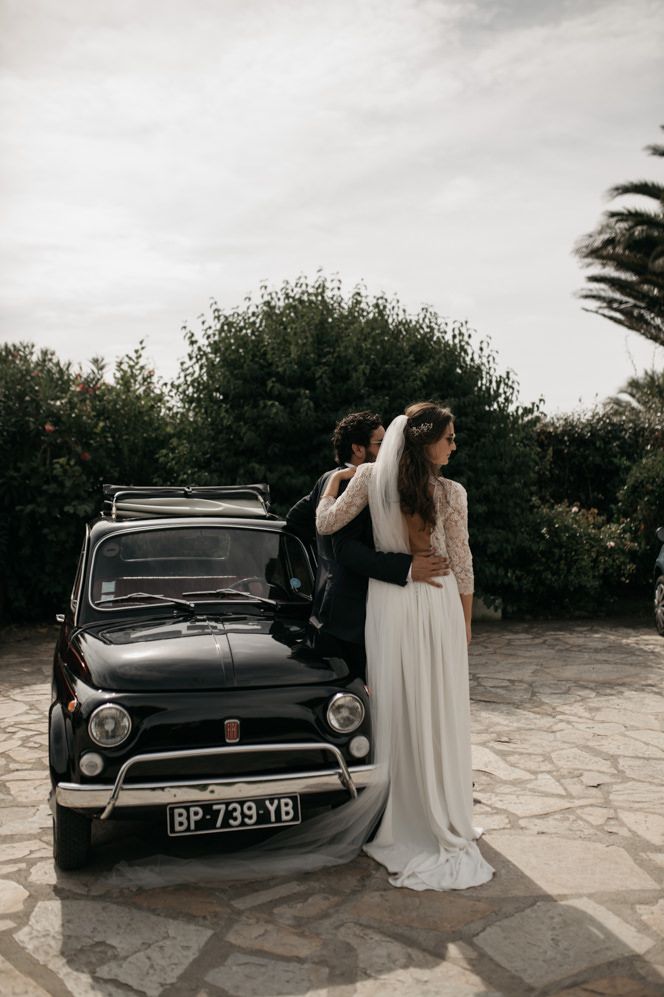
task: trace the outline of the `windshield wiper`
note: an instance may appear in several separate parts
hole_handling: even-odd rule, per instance
[[[247,601],[258,602],[273,606],[277,604],[275,600],[240,591],[233,588],[220,588],[213,590],[189,591],[183,593],[183,595],[195,597],[200,596],[209,596],[213,597],[228,596],[236,596]]]
[[[120,596],[115,596],[99,599],[96,605],[126,601],[141,601],[149,599],[176,605],[182,605],[193,611],[195,610],[195,604],[186,600],[175,597],[169,597],[151,593],[135,592]]]

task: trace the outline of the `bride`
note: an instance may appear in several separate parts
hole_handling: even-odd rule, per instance
[[[456,448],[452,413],[428,401],[412,405],[389,425],[376,462],[332,473],[317,510],[316,525],[321,534],[336,533],[369,504],[377,550],[418,553],[432,548],[449,558],[453,573],[432,584],[409,582],[404,588],[369,579],[366,630],[369,690],[372,696],[377,758],[388,772],[387,800],[383,817],[373,840],[363,849],[389,870],[391,885],[420,890],[464,889],[486,883],[494,873],[474,842],[481,832],[472,826],[472,783],[467,645],[470,641],[473,582],[472,560],[468,544],[466,491],[460,484],[436,475]],[[344,494],[337,498],[341,481],[353,477]]]

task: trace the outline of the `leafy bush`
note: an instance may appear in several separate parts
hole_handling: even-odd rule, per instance
[[[51,350],[37,350],[30,343],[0,345],[0,550],[3,566],[0,588],[0,615],[12,620],[44,617],[62,606],[72,579],[84,523],[100,505],[101,479],[141,483],[160,479],[159,454],[168,444],[169,431],[165,421],[163,393],[144,361],[142,344],[134,353],[116,363],[114,382],[104,380],[104,362],[94,359],[87,374],[58,359]]]
[[[276,509],[285,512],[332,462],[330,435],[337,420],[351,410],[369,409],[381,412],[386,424],[410,402],[430,398],[448,403],[457,416],[458,451],[448,472],[469,488],[471,525],[479,592],[500,596],[509,580],[515,558],[526,557],[522,537],[530,512],[538,459],[533,434],[537,409],[516,404],[516,385],[510,374],[499,374],[493,356],[482,343],[475,349],[466,325],[445,320],[428,308],[410,316],[397,302],[380,295],[371,299],[361,286],[345,299],[339,283],[320,277],[311,283],[304,278],[271,291],[264,287],[257,303],[248,299],[243,308],[226,313],[215,303],[199,337],[187,331],[188,354],[175,387],[180,413],[179,431],[169,458],[173,475],[201,482],[269,480]]]
[[[608,523],[598,512],[563,503],[548,507],[537,503],[535,509],[536,532],[532,534],[529,565],[523,566],[520,578],[521,589],[513,605],[507,604],[506,609],[532,615],[585,615],[595,613],[605,613],[620,590],[629,581],[634,569],[632,561],[635,548],[628,525]]]
[[[636,548],[635,560],[637,580],[648,583],[652,580],[654,559],[660,543],[654,538],[657,527],[664,525],[664,452],[660,449],[653,449],[644,458],[633,465],[619,494],[619,507],[623,516],[630,524]]]
[[[619,495],[636,461],[652,449],[661,448],[664,443],[662,417],[636,410],[623,412],[598,407],[592,410],[567,414],[542,420],[537,429],[537,440],[541,455],[538,480],[538,494],[545,504],[566,502],[596,509],[605,516],[613,517],[619,514]]]

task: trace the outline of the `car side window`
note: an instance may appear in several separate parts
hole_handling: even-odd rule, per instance
[[[313,580],[305,549],[301,541],[292,536],[284,535],[283,539],[284,557],[289,575],[289,589],[301,595],[311,597],[313,593]]]
[[[75,613],[80,596],[83,570],[88,537],[86,535],[80,552],[76,574],[70,598],[70,606],[73,614]]]

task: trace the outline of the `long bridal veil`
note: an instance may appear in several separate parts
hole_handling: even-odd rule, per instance
[[[141,860],[120,863],[113,869],[111,886],[147,888],[186,882],[207,882],[275,877],[311,871],[348,862],[358,854],[380,819],[388,792],[393,688],[394,684],[394,662],[368,655],[367,682],[370,699],[375,776],[373,782],[355,798],[330,811],[318,815],[294,827],[285,830],[244,851],[197,858],[181,858],[163,855]],[[408,546],[401,514],[397,486],[399,461],[404,445],[405,416],[399,416],[390,424],[373,468],[369,488],[369,500],[376,548],[383,551],[408,552]],[[380,629],[382,647],[397,623],[383,605],[370,585],[371,611],[368,615],[368,627]],[[398,647],[399,634],[395,632],[391,644]],[[368,645],[372,647],[372,635],[367,633]]]
[[[407,422],[406,415],[400,415],[391,422],[382,442],[378,458],[374,465],[369,485],[369,502],[375,546],[378,551],[388,552],[409,553],[409,547],[404,518],[401,512],[398,488],[398,476],[399,464],[404,448],[404,433]]]

